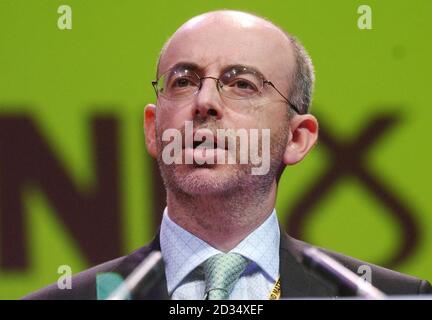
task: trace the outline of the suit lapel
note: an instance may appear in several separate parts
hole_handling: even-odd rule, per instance
[[[280,253],[280,266],[281,288],[281,298],[298,297],[321,297],[336,296],[336,292],[334,288],[313,275],[301,264],[301,252],[307,245],[288,236],[285,231],[281,230]]]

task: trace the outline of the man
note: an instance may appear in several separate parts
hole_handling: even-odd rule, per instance
[[[299,42],[265,19],[246,13],[234,11],[216,11],[194,17],[178,29],[165,45],[161,53],[157,70],[157,79],[154,83],[157,95],[157,104],[146,105],[144,121],[147,150],[158,162],[167,192],[167,204],[159,233],[151,244],[129,255],[103,264],[79,274],[72,278],[72,290],[60,290],[54,285],[26,297],[33,299],[93,299],[107,297],[106,284],[99,280],[101,274],[118,274],[125,279],[152,250],[161,250],[165,265],[163,277],[148,294],[140,294],[139,290],[132,298],[153,299],[268,299],[272,297],[333,297],[340,294],[335,286],[324,281],[307,270],[301,262],[301,251],[309,246],[290,237],[280,230],[275,211],[277,183],[285,166],[295,164],[302,160],[317,141],[318,123],[315,117],[308,113],[314,80],[314,74],[311,60]],[[335,253],[324,251],[354,272],[362,265],[369,265],[372,272],[372,284],[388,294],[418,294],[432,292],[429,283]],[[234,132],[246,132],[247,145],[259,153],[243,162],[239,161],[245,143],[237,139],[230,149],[225,145]],[[180,133],[181,143],[173,146],[174,132]],[[225,129],[233,130],[221,138],[218,131]],[[194,138],[187,138],[188,127],[192,132]],[[253,129],[257,134],[258,140],[252,140]]]

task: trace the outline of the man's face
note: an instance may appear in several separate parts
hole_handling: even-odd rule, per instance
[[[269,85],[264,85],[261,94],[245,99],[231,99],[220,94],[213,79],[204,79],[200,91],[186,99],[174,100],[159,96],[156,109],[156,132],[158,161],[163,178],[168,188],[188,194],[199,194],[226,193],[240,187],[259,187],[257,183],[271,184],[282,161],[288,138],[289,119],[286,102]],[[176,32],[161,58],[158,72],[159,76],[175,66],[194,65],[192,70],[201,77],[223,78],[226,71],[231,70],[229,66],[240,65],[254,68],[268,80],[272,81],[282,92],[287,93],[290,85],[289,77],[294,67],[294,58],[289,42],[281,32],[269,24],[246,15],[219,19],[202,17],[192,20]],[[216,129],[244,129],[249,133],[253,129],[258,130],[259,139],[258,148],[259,152],[267,152],[262,148],[262,129],[270,129],[270,171],[262,176],[251,176],[252,163],[239,163],[238,155],[236,164],[222,163],[208,164],[184,164],[185,154],[189,153],[202,156],[202,151],[186,148],[182,150],[183,164],[166,164],[162,158],[162,150],[170,141],[162,141],[163,133],[168,129],[178,129],[185,139],[185,121],[193,121],[194,133],[204,128],[208,129],[216,136]],[[237,156],[241,146],[237,143]],[[217,152],[228,153],[226,149]],[[252,143],[250,135],[248,142]]]

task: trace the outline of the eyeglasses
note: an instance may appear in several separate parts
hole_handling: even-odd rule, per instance
[[[261,96],[265,85],[271,86],[288,104],[296,113],[300,114],[299,109],[289,101],[289,99],[280,92],[271,81],[267,80],[258,72],[251,68],[243,66],[236,66],[228,68],[219,78],[209,76],[201,77],[194,71],[190,68],[183,66],[170,69],[161,75],[156,81],[151,81],[157,96],[161,96],[168,100],[182,100],[187,99],[198,93],[202,87],[204,79],[211,79],[215,80],[217,89],[222,96],[232,99],[240,100],[247,99],[251,99],[257,96]]]

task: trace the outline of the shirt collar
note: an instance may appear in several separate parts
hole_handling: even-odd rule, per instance
[[[161,224],[160,237],[161,250],[165,264],[168,291],[170,295],[180,283],[188,274],[205,261],[212,256],[221,252],[181,227],[169,218],[168,212],[168,208],[165,208]],[[274,209],[269,217],[256,229],[244,239],[234,248],[230,252],[238,253],[252,261],[273,281],[276,281],[279,273],[279,255],[280,233],[279,226],[275,209]]]

